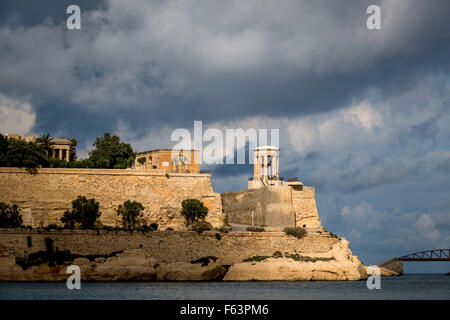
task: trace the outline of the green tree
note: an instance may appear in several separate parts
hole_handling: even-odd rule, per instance
[[[75,218],[75,216],[72,211],[66,210],[64,213],[62,218],[60,219],[63,224],[64,222],[64,227],[68,229],[74,229],[76,221]]]
[[[45,166],[47,162],[44,148],[42,146],[32,142],[26,142],[22,140],[14,139],[8,139],[8,145],[6,159],[6,166],[16,167],[35,168],[41,166]]]
[[[74,138],[71,139],[71,143],[70,150],[69,161],[71,162],[76,160],[77,159],[76,148],[77,144],[77,140]]]
[[[123,203],[123,205],[119,205],[117,210],[116,211],[118,216],[122,216],[122,223],[124,227],[129,229],[134,228],[137,222],[138,218],[140,218],[143,216],[142,212],[144,209],[143,205],[140,203],[135,201],[131,202],[132,201],[128,200]]]
[[[182,209],[181,213],[184,217],[186,221],[187,226],[192,227],[193,223],[199,220],[199,219],[204,220],[208,212],[208,208],[204,206],[203,202],[200,201],[196,199],[187,199],[182,201]]]
[[[5,203],[1,202],[0,203],[0,228],[18,228],[22,226],[23,221],[19,211],[20,211],[18,206],[14,204],[13,205],[9,205]]]
[[[101,213],[99,210],[99,202],[95,201],[95,199],[88,199],[84,196],[78,196],[77,200],[72,201],[72,211],[67,210],[64,214],[61,220],[65,225],[66,228],[73,228],[78,225],[84,229],[88,229],[92,228],[97,220],[101,215]]]
[[[0,134],[0,166],[7,166],[7,161],[8,147],[9,143],[7,138]]]
[[[36,139],[36,143],[41,145],[45,151],[47,156],[47,157],[51,157],[52,151],[52,145],[53,137],[51,137],[49,133],[42,135]]]
[[[121,142],[119,137],[115,135],[111,136],[109,133],[105,133],[103,137],[97,138],[93,144],[94,148],[89,154],[89,159],[92,163],[95,168],[109,168],[124,169],[131,166],[134,161],[136,154],[133,150],[130,144],[125,143]]]

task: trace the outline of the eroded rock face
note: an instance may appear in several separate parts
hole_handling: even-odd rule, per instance
[[[214,264],[206,266],[202,266],[198,264],[186,263],[180,262],[175,263],[165,264],[159,265],[156,269],[156,279],[162,281],[208,281],[221,280],[224,276],[227,270],[224,266],[218,264]]]
[[[284,281],[332,280],[357,280],[366,279],[367,275],[364,267],[359,260],[357,256],[354,256],[348,246],[347,240],[343,239],[335,244],[329,252],[318,255],[313,253],[307,254],[308,260],[304,261],[296,261],[285,256],[276,258],[272,257],[259,262],[244,262],[232,265],[224,278],[225,281],[248,281],[252,280],[269,281],[277,280]]]
[[[61,265],[52,265],[47,262],[24,269],[16,264],[14,257],[6,252],[0,251],[0,280],[7,281],[65,281],[70,275],[66,273],[68,265],[76,265],[80,267],[82,281],[116,281],[120,280],[141,281],[152,281],[156,280],[167,281],[206,281],[221,280],[227,272],[227,268],[221,265],[218,261],[205,265],[198,263],[187,263],[183,262],[167,263],[158,264],[156,260],[140,249],[133,250],[127,250],[114,256],[106,258],[100,257],[92,261],[85,257],[77,258],[72,262]]]
[[[348,241],[344,239],[336,239],[334,244],[328,246],[328,250],[319,251],[313,246],[300,248],[310,248],[301,252],[284,252],[276,251],[270,256],[260,256],[246,257],[246,262],[228,263],[232,266],[224,266],[224,260],[211,256],[202,257],[191,262],[163,261],[157,261],[147,252],[142,249],[134,249],[119,251],[105,255],[86,256],[74,255],[67,251],[47,251],[48,256],[41,254],[38,260],[33,260],[29,258],[19,261],[15,257],[15,253],[13,248],[0,245],[0,280],[7,281],[66,281],[69,276],[66,272],[69,265],[76,265],[80,267],[82,281],[115,281],[119,280],[144,281],[247,281],[255,280],[266,281],[351,280],[367,279],[366,267],[362,265],[357,256],[354,256],[348,246]],[[395,275],[391,272],[385,271],[381,267],[382,275]],[[66,257],[61,261],[54,258],[62,256]]]
[[[139,249],[129,250],[108,258],[98,258],[92,261],[86,258],[76,258],[73,262],[60,265],[52,265],[47,262],[25,269],[16,264],[14,257],[0,257],[0,280],[7,281],[64,281],[68,278],[67,267],[71,265],[76,265],[80,267],[81,273],[81,279],[85,281],[98,281],[131,280],[137,281],[140,280],[155,280],[156,276],[155,265],[158,263],[146,253]]]
[[[402,275],[403,273],[403,262],[400,260],[393,258],[395,259],[391,259],[384,262],[379,265],[381,273],[381,275],[386,276],[393,276]]]
[[[249,262],[240,263],[231,267],[224,279],[226,281],[248,281],[252,280],[269,281],[298,281],[321,280],[359,280],[367,278],[363,269],[361,269],[361,265],[350,261],[344,262],[331,261],[327,262],[322,261],[312,262],[307,262],[293,261],[287,258],[277,259],[271,258],[266,261],[253,263]]]
[[[87,263],[80,265],[82,277],[83,280],[97,281],[120,280],[153,280],[156,278],[155,265],[157,264],[156,260],[140,249],[136,249],[132,250],[127,250],[124,252],[115,256],[108,258],[103,262],[101,258],[93,262]],[[80,259],[76,259],[73,264],[77,264]]]

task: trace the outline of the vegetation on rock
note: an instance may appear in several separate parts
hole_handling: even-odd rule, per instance
[[[195,221],[204,220],[208,212],[208,208],[204,206],[203,202],[200,201],[196,199],[187,199],[182,201],[182,209],[181,213],[184,218],[185,218],[187,226],[192,228]]]
[[[243,262],[260,262],[265,260],[269,258],[289,258],[295,261],[309,262],[324,261],[329,261],[334,260],[334,257],[317,257],[301,256],[300,254],[296,253],[290,254],[286,252],[285,252],[284,256],[280,251],[275,251],[272,256],[255,256],[244,259]]]
[[[77,200],[72,201],[72,209],[70,212],[69,210],[65,211],[63,216],[60,221],[63,222],[66,228],[72,229],[78,226],[84,229],[91,229],[101,214],[99,210],[99,203],[94,199],[88,199],[84,196],[78,196]]]
[[[192,224],[191,229],[195,231],[200,234],[204,231],[208,231],[213,229],[212,224],[203,220],[198,220],[200,221],[196,221]]]
[[[243,260],[243,262],[260,262],[267,259],[271,257],[272,256],[254,256]]]
[[[293,236],[297,238],[301,238],[305,236],[307,233],[308,232],[304,229],[300,227],[286,227],[285,229],[284,227],[284,232],[288,235],[289,235]]]
[[[17,228],[21,227],[23,222],[19,207],[15,204],[11,205],[5,204],[7,203],[0,202],[0,228]]]
[[[139,202],[127,200],[124,203],[119,205],[116,211],[118,216],[122,216],[122,223],[125,229],[132,229],[136,227],[136,225],[139,221],[138,220],[143,217],[143,215],[142,211],[144,210],[144,206]]]

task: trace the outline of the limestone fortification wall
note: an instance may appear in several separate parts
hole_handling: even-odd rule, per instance
[[[123,250],[142,249],[160,263],[187,262],[203,257],[212,256],[219,258],[221,263],[225,265],[230,265],[238,263],[247,258],[257,256],[272,256],[275,251],[293,253],[295,252],[313,256],[327,253],[339,240],[326,234],[312,234],[300,239],[287,235],[283,232],[238,232],[220,233],[220,240],[216,238],[216,232],[210,231],[204,232],[200,235],[191,231],[159,231],[143,233],[122,231],[66,230],[58,231],[7,229],[0,229],[0,256],[7,255],[23,258],[31,253],[46,249],[44,239],[48,237],[53,240],[54,248],[60,250],[69,250],[72,254],[87,255],[104,255]]]
[[[309,227],[321,226],[321,222],[318,213],[316,205],[315,194],[315,188],[306,186],[299,190],[292,189],[292,204],[296,213],[296,225],[300,227],[304,226]]]
[[[291,192],[290,188],[276,187],[270,187],[266,188],[261,188],[222,193],[221,196],[222,200],[222,204],[224,211],[227,215],[229,223],[247,224],[252,225],[252,213],[254,225],[264,225],[273,227],[290,226],[295,226],[295,214],[291,202]]]
[[[29,173],[26,169],[12,168],[0,168],[0,202],[15,203],[21,208],[24,224],[35,227],[53,224],[59,224],[64,211],[71,208],[71,202],[80,195],[95,199],[100,202],[101,222],[106,225],[120,225],[120,220],[114,210],[126,200],[141,202],[145,208],[144,217],[148,223],[156,222],[163,228],[171,227],[177,229],[184,228],[184,221],[180,213],[182,200],[189,198],[195,198],[203,201],[209,210],[207,220],[215,226],[223,226],[223,217],[220,194],[213,192],[210,181],[210,174],[171,174],[167,177],[165,171],[159,170],[144,171],[136,170],[88,169],[38,169],[36,173]]]
[[[221,194],[223,210],[227,217],[229,223],[245,224],[252,225],[252,216],[254,225],[265,225],[271,227],[291,227],[298,226],[312,228],[321,226],[316,207],[314,187],[305,187],[301,190],[296,190],[286,185],[281,186],[271,186],[264,188],[250,189],[223,193]]]

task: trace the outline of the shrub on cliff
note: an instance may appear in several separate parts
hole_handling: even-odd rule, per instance
[[[157,223],[152,223],[148,226],[155,231],[158,230],[158,226],[159,227]]]
[[[96,138],[96,139],[93,145],[94,149],[89,154],[89,160],[94,168],[105,168],[124,169],[131,166],[134,161],[136,154],[133,150],[130,144],[124,143],[120,141],[120,137],[114,135],[112,136],[108,133],[104,133],[103,137]]]
[[[203,220],[199,220],[201,221],[196,221],[192,224],[191,229],[195,231],[200,234],[204,231],[207,231],[212,230],[212,224]]]
[[[131,229],[135,227],[137,223],[139,218],[143,216],[142,212],[144,209],[143,205],[140,203],[135,201],[131,202],[132,201],[128,200],[123,203],[124,204],[119,205],[117,210],[116,211],[118,216],[122,216],[122,223],[124,227],[124,228]]]
[[[285,229],[284,227],[284,231],[287,235],[291,235],[297,238],[300,238],[304,237],[307,233],[305,229],[298,227],[286,227]]]
[[[158,229],[158,224],[156,223],[152,223],[149,225],[145,225],[147,224],[140,225],[134,228],[136,229],[133,230],[139,231],[144,233],[147,232],[157,231]]]
[[[9,205],[5,203],[1,202],[0,203],[0,228],[18,228],[22,226],[23,221],[19,211],[20,211],[18,206],[14,204],[13,205]]]
[[[208,212],[208,208],[206,208],[202,202],[196,199],[187,199],[182,201],[182,209],[181,213],[184,217],[186,221],[186,223],[188,227],[192,227],[193,223],[199,220],[204,220]]]
[[[65,228],[73,229],[75,226],[79,226],[84,229],[91,229],[101,214],[99,211],[99,202],[95,201],[95,199],[88,199],[84,196],[78,196],[77,200],[72,201],[72,211],[67,210],[61,219],[65,226]]]

